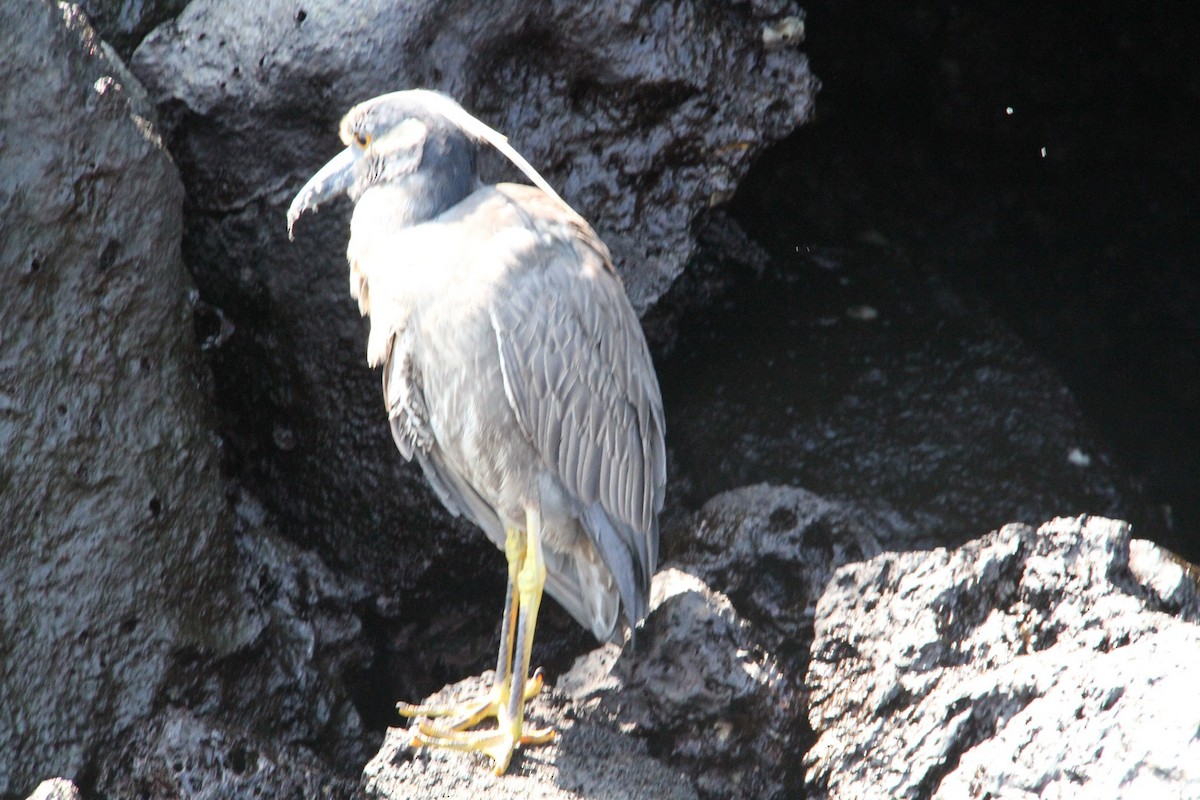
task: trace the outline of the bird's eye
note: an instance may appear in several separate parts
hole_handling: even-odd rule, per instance
[[[371,135],[363,132],[355,132],[354,137],[355,141],[360,147],[365,148],[371,143]]]

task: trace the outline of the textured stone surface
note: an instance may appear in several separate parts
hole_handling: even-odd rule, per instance
[[[1200,794],[1200,701],[1192,688],[1200,678],[1200,598],[1194,576],[1156,561],[1147,544],[1136,544],[1133,568],[1128,525],[1100,518],[1061,519],[1039,528],[1013,524],[953,551],[888,554],[840,569],[818,605],[816,635],[808,681],[811,693],[810,722],[820,738],[808,754],[808,797],[1066,797],[1071,796],[1194,797]]]
[[[594,225],[611,247],[636,305],[652,301],[679,274],[693,249],[691,226],[712,200],[730,193],[756,153],[809,117],[816,82],[796,47],[763,47],[762,29],[797,11],[784,3],[512,3],[492,8],[464,2],[379,3],[320,0],[304,3],[245,4],[239,0],[196,0],[178,19],[154,31],[135,52],[131,66],[152,91],[187,186],[190,214],[185,251],[204,300],[213,306],[213,362],[234,466],[294,534],[377,579],[412,589],[432,564],[449,576],[470,557],[441,535],[448,523],[416,473],[402,467],[384,421],[377,376],[363,366],[364,330],[346,290],[346,205],[333,205],[302,224],[296,245],[287,242],[283,209],[308,176],[338,150],[336,123],[352,103],[383,92],[417,86],[444,89],[509,138]]]
[[[279,745],[257,733],[195,716],[184,710],[171,707],[135,730],[122,753],[105,764],[98,786],[107,798],[174,797],[196,800],[222,800],[229,798],[348,798],[354,788],[355,780],[318,758],[309,749],[295,745]]]
[[[801,754],[812,740],[805,715],[804,671],[807,667],[815,604],[828,578],[839,565],[880,552],[876,535],[885,534],[890,524],[798,489],[760,485],[727,492],[713,499],[698,513],[669,532],[674,549],[668,565],[654,579],[650,613],[633,649],[607,645],[586,654],[561,675],[549,674],[554,689],[535,704],[535,721],[568,722],[555,746],[530,750],[520,791],[549,791],[545,785],[564,786],[559,776],[572,773],[581,793],[609,796],[608,767],[590,762],[588,752],[641,765],[648,754],[663,769],[686,776],[688,790],[706,798],[795,797],[803,781]],[[393,729],[367,772],[373,797],[435,797],[447,787],[465,787],[463,756],[424,753],[410,764],[404,731]],[[453,689],[462,694],[478,683],[468,680]],[[478,778],[492,787],[490,776]]]
[[[559,725],[563,734],[552,747],[530,749],[518,766],[517,789],[494,783],[481,760],[433,751],[409,758],[406,731],[393,729],[366,772],[369,797],[440,797],[439,791],[467,793],[469,763],[487,791],[552,792],[574,785],[584,795],[610,796],[610,760],[635,764],[641,796],[657,796],[650,775],[687,775],[675,781],[703,798],[795,797],[803,781],[801,755],[810,743],[803,686],[816,601],[837,566],[880,552],[877,535],[886,534],[890,524],[798,489],[760,485],[723,493],[668,533],[674,548],[668,565],[654,579],[649,615],[634,649],[608,644],[580,657],[568,670],[547,676],[553,688],[533,705],[535,723]],[[462,695],[482,686],[471,679],[448,690]]]
[[[127,57],[141,40],[152,28],[178,14],[187,4],[187,0],[82,0],[78,3],[88,16],[91,23],[104,40],[112,44],[123,58]]]
[[[616,662],[611,674],[620,684],[602,700],[621,722],[649,739],[653,754],[692,778],[702,798],[757,798],[785,796],[789,787],[788,754],[802,749],[804,740],[794,724],[802,717],[792,683],[785,681],[773,654],[765,649],[754,627],[741,618],[728,597],[708,587],[702,580],[676,569],[666,569],[655,577],[651,599],[653,611],[648,617],[636,651],[627,650]],[[563,678],[570,686],[582,664]]]
[[[135,107],[124,76],[73,8],[22,0],[0,4],[0,50],[14,67],[0,92],[0,454],[0,795],[31,791],[40,778],[73,775],[89,760],[115,746],[133,724],[150,712],[176,652],[187,647],[223,654],[242,644],[253,629],[232,588],[234,556],[214,443],[200,389],[204,373],[192,343],[190,284],[179,255],[182,186],[145,110]]]
[[[893,517],[874,517],[849,504],[832,501],[795,487],[760,484],[728,491],[715,496],[685,522],[669,531],[670,562],[726,593],[742,617],[753,624],[764,647],[780,659],[786,671],[802,678],[807,667],[816,604],[833,572],[842,565],[872,557],[881,551],[880,541],[895,537],[900,521]]]
[[[366,668],[371,656],[356,609],[366,601],[364,588],[334,573],[317,557],[263,527],[262,508],[243,496],[237,503],[238,572],[232,583],[251,612],[252,626],[241,647],[229,653],[190,647],[175,654],[167,683],[160,693],[161,704],[123,736],[117,746],[97,756],[89,771],[98,795],[110,797],[168,796],[189,797],[347,797],[352,790],[359,771],[380,741],[365,730],[345,681]]]
[[[42,782],[27,800],[81,800],[81,796],[77,787],[69,780],[58,778]]]
[[[772,657],[758,642],[754,627],[740,618],[729,599],[692,575],[670,568],[655,576],[650,612],[635,649],[607,644],[580,658],[531,704],[531,724],[556,726],[560,734],[550,745],[522,750],[509,777],[495,779],[482,758],[435,750],[409,751],[407,730],[391,729],[382,749],[365,770],[361,798],[502,797],[648,797],[759,798],[788,796],[796,786],[790,785],[789,758],[804,744],[794,726],[802,712]],[[458,683],[435,696],[438,702],[480,694],[488,684],[475,678]]]
[[[553,725],[560,733],[553,743],[518,751],[507,775],[495,777],[486,758],[427,748],[414,752],[408,748],[409,733],[403,729],[390,729],[380,752],[365,767],[356,800],[401,800],[405,798],[535,798],[547,800],[582,796],[629,799],[648,797],[693,800],[697,795],[689,779],[650,757],[645,744],[628,730],[622,732],[608,716],[578,708],[570,699],[555,689],[547,689],[527,707],[532,725]],[[486,689],[487,682],[475,677],[448,688],[434,697],[440,700],[475,697]]]

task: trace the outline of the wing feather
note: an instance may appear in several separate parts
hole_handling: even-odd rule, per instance
[[[502,186],[529,226],[540,233],[535,251],[524,255],[521,269],[510,272],[490,311],[500,353],[506,393],[523,430],[579,507],[580,517],[616,580],[631,625],[645,613],[650,578],[656,568],[658,545],[657,513],[661,511],[665,484],[664,424],[660,391],[640,324],[612,267],[607,249],[585,222],[566,207],[530,187]]]

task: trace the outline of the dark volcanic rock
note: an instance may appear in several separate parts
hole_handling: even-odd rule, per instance
[[[816,635],[808,681],[812,694],[809,718],[820,739],[807,755],[809,798],[890,797],[894,798],[1075,796],[1196,797],[1200,792],[1200,701],[1194,689],[1200,679],[1200,600],[1195,577],[1148,542],[1131,541],[1126,523],[1087,517],[1056,520],[1037,529],[1013,524],[953,551],[888,554],[840,569],[818,605]]]
[[[810,743],[804,684],[816,601],[834,570],[849,561],[879,553],[877,534],[886,534],[891,523],[796,489],[763,485],[724,493],[672,532],[676,548],[671,564],[654,578],[650,613],[633,648],[608,644],[587,654],[561,675],[548,674],[552,687],[533,704],[534,724],[554,723],[563,734],[552,746],[528,750],[518,764],[516,789],[494,782],[478,758],[472,766],[488,792],[553,792],[574,786],[584,795],[611,796],[609,759],[634,764],[636,796],[658,796],[657,776],[676,772],[688,778],[673,781],[704,798],[766,798],[795,796],[803,783],[801,755]],[[367,797],[415,797],[466,796],[471,759],[455,753],[407,753],[408,732],[395,728],[365,773]],[[446,690],[460,696],[479,691],[483,684],[472,678]]]
[[[354,780],[334,770],[303,746],[275,744],[255,732],[226,726],[212,720],[197,717],[184,710],[171,708],[141,727],[131,736],[121,757],[107,763],[99,781],[105,796],[114,798],[177,797],[193,800],[224,800],[228,798],[345,798],[354,790]]]
[[[252,627],[231,586],[235,553],[227,534],[231,526],[217,467],[217,450],[199,388],[204,372],[192,342],[190,283],[179,256],[182,186],[145,110],[133,106],[122,68],[108,58],[76,9],[39,2],[8,2],[0,6],[0,53],[28,70],[12,69],[0,92],[0,369],[0,709],[0,795],[30,791],[44,776],[74,775],[99,753],[109,752],[138,720],[151,712],[176,651],[190,647],[223,654],[243,644]]]
[[[785,671],[800,680],[806,672],[816,604],[835,569],[847,563],[865,559],[880,553],[880,541],[892,538],[901,522],[894,517],[873,517],[850,505],[822,498],[802,489],[761,484],[728,491],[714,497],[684,523],[669,529],[671,552],[669,565],[677,566],[728,595],[742,617],[753,624],[762,645],[779,659]]]
[[[803,710],[772,655],[762,645],[753,626],[740,618],[730,599],[690,574],[669,568],[655,577],[651,601],[653,610],[640,633],[640,648],[623,652],[610,673],[620,682],[601,702],[625,726],[649,738],[653,754],[692,778],[702,798],[765,798],[785,796],[791,778],[789,753],[797,751],[803,741],[794,727]],[[578,674],[591,665],[584,659],[562,681],[569,686],[576,684]]]
[[[688,311],[679,321],[676,350],[659,364],[672,456],[668,492],[675,503],[694,508],[722,490],[762,481],[804,487],[826,499],[846,502],[887,522],[885,548],[960,544],[966,535],[1016,521],[1034,524],[1059,514],[1098,513],[1122,518],[1142,509],[1137,489],[1092,432],[1062,379],[980,304],[887,246],[860,244],[853,248],[806,248],[777,255],[767,266],[754,269],[726,255],[718,261],[727,283],[707,308]],[[720,258],[720,252],[704,251],[703,258]]]
[[[179,18],[149,35],[133,56],[133,69],[152,91],[187,186],[190,215],[184,250],[205,301],[220,310],[213,313],[214,368],[234,465],[291,531],[375,578],[411,587],[433,562],[451,571],[465,560],[461,548],[440,542],[447,520],[439,508],[415,514],[413,508],[429,508],[428,495],[416,473],[402,468],[384,422],[377,377],[363,366],[363,326],[346,291],[346,208],[334,206],[300,225],[297,244],[287,242],[283,210],[306,178],[338,149],[336,122],[352,103],[386,91],[417,86],[444,89],[511,139],[611,245],[636,305],[650,303],[679,274],[693,250],[691,224],[715,200],[729,195],[757,152],[808,118],[816,84],[801,53],[790,47],[763,46],[762,31],[797,11],[786,4],[519,3],[493,7],[464,2],[247,4],[237,0],[196,0]]]
[[[238,572],[232,583],[250,610],[252,625],[242,646],[228,653],[193,647],[177,651],[154,715],[139,721],[92,769],[95,792],[108,797],[348,797],[359,770],[379,743],[366,732],[345,681],[365,670],[371,655],[357,611],[368,601],[364,588],[331,571],[312,551],[303,551],[263,525],[263,513],[257,504],[243,497],[238,504]]]
[[[177,15],[187,4],[188,0],[81,0],[80,5],[99,34],[107,42],[114,46],[122,58],[127,58],[143,37],[159,24]]]

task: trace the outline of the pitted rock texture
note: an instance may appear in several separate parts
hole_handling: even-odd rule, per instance
[[[563,797],[567,796],[705,798],[761,798],[790,796],[798,775],[788,769],[802,743],[795,725],[802,715],[772,656],[755,640],[756,628],[740,618],[729,599],[690,574],[669,568],[655,576],[649,616],[638,637],[639,646],[607,644],[582,657],[530,704],[529,725],[555,727],[559,734],[551,744],[519,750],[509,777],[497,780],[483,757],[425,748],[410,750],[408,729],[391,728],[381,750],[365,770],[359,798],[458,797]],[[453,684],[429,700],[441,703],[483,694],[491,674]]]
[[[12,68],[0,91],[0,494],[0,796],[29,792],[46,776],[74,777],[86,764],[116,747],[131,727],[152,711],[177,651],[185,648],[225,654],[244,643],[252,628],[233,587],[235,557],[214,436],[201,388],[207,380],[192,339],[190,279],[180,259],[182,185],[134,84],[72,6],[22,0],[0,4],[0,51]]]
[[[1194,576],[1156,557],[1143,542],[1131,547],[1129,525],[1105,518],[1060,518],[1037,529],[1013,524],[953,551],[890,553],[839,570],[818,605],[816,636],[808,679],[811,695],[809,718],[819,739],[808,755],[808,797],[1005,798],[1086,796],[1123,797],[1194,797],[1200,795],[1200,699],[1188,688],[1200,680],[1200,597]]]

